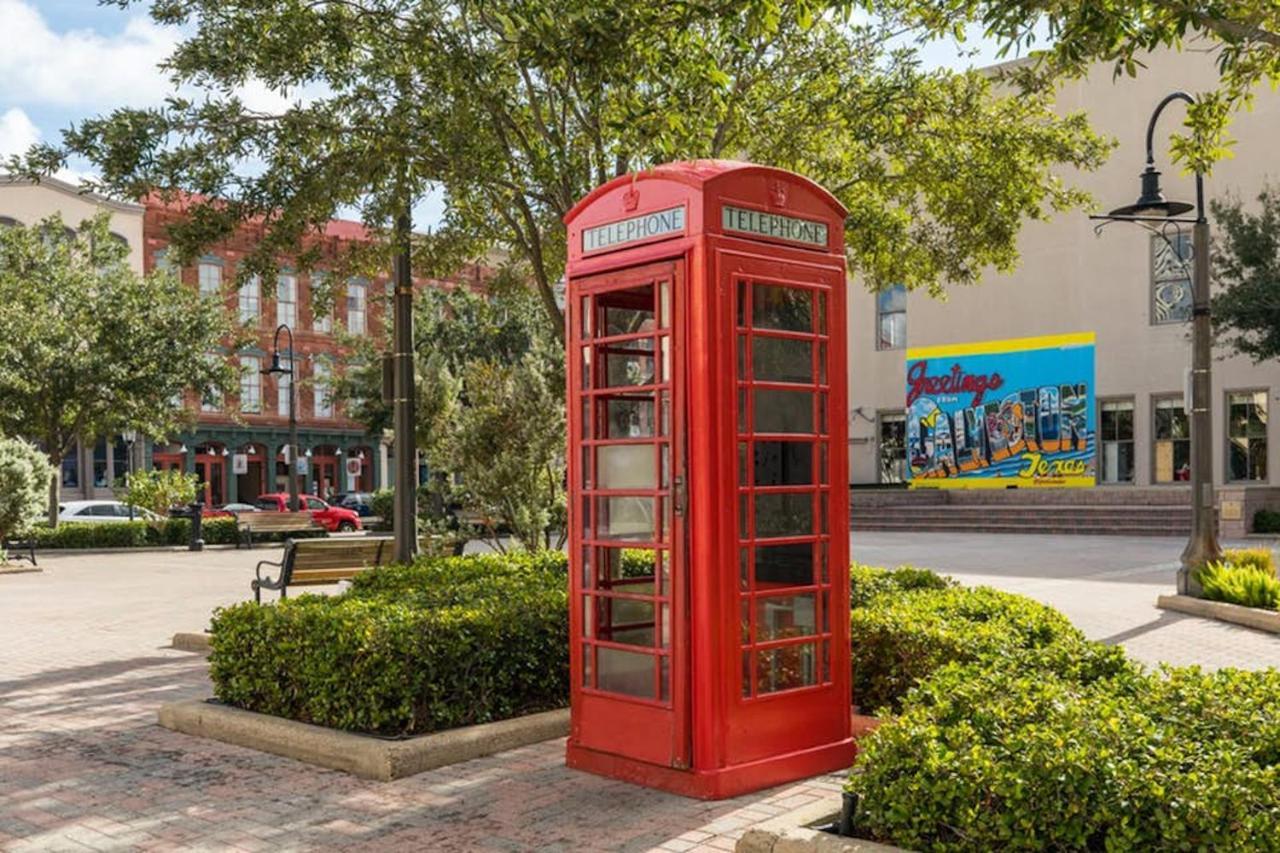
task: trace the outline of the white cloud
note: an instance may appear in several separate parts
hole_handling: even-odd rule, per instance
[[[41,136],[40,131],[24,110],[14,107],[0,115],[0,158],[25,153],[31,146],[39,141]]]
[[[5,42],[0,54],[0,99],[61,107],[93,107],[152,104],[162,99],[169,89],[168,81],[156,66],[171,53],[179,38],[178,30],[162,28],[142,16],[133,15],[119,33],[107,36],[85,29],[54,32],[37,9],[22,0],[0,0],[0,21],[4,22]]]

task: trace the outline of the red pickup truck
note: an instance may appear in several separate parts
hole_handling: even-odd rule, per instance
[[[360,518],[356,512],[344,508],[332,506],[314,495],[298,495],[301,511],[309,511],[316,523],[322,526],[329,532],[349,532],[363,529]],[[290,496],[286,493],[272,493],[259,496],[253,504],[261,511],[290,511]]]

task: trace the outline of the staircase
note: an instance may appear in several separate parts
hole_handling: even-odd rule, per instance
[[[853,530],[1069,534],[1143,536],[1186,536],[1191,526],[1190,492],[1188,488],[1119,488],[1099,487],[1091,489],[1029,490],[959,490],[851,489],[851,526]]]

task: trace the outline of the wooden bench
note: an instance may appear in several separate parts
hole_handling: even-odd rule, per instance
[[[5,540],[2,544],[3,549],[12,560],[27,560],[34,566],[38,565],[36,558],[36,544],[35,537],[25,539],[13,539]]]
[[[255,570],[255,578],[251,583],[256,601],[260,603],[261,589],[280,590],[282,600],[287,597],[287,588],[291,586],[324,585],[350,579],[363,570],[379,566],[392,560],[394,555],[394,540],[383,537],[360,537],[362,538],[286,540],[284,557],[278,562],[260,561]],[[279,570],[275,579],[263,575],[262,570],[265,565]]]
[[[235,516],[239,538],[236,548],[253,546],[253,534],[292,533],[320,529],[320,525],[315,522],[309,512],[269,511],[243,512]]]

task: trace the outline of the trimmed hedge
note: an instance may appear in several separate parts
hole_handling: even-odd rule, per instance
[[[1253,521],[1253,532],[1262,533],[1280,533],[1280,511],[1261,509],[1255,513]]]
[[[915,589],[946,589],[959,585],[952,579],[929,570],[905,565],[891,569],[855,563],[850,567],[850,607],[857,608],[867,606],[877,596],[888,593],[898,593]]]
[[[558,554],[424,558],[409,566],[385,567],[357,575],[349,591],[339,596],[304,596],[265,606],[246,603],[216,611],[212,624],[210,672],[217,698],[233,706],[334,728],[387,735],[415,734],[498,720],[566,705],[568,694],[568,607],[564,555]]]
[[[866,712],[897,709],[906,693],[921,680],[948,663],[998,658],[1026,649],[1040,649],[1058,641],[1084,642],[1084,637],[1059,611],[1022,596],[987,588],[930,588],[935,582],[922,581],[929,585],[892,595],[881,593],[872,597],[868,605],[852,609],[850,630],[854,701]]]
[[[855,821],[859,834],[913,849],[938,851],[1039,850],[1271,850],[1280,844],[1280,673],[1224,670],[1209,675],[1193,667],[1143,674],[1130,664],[1110,672],[1056,673],[1023,657],[1000,664],[986,662],[945,667],[911,694],[899,717],[864,740],[846,789],[859,796]]]
[[[38,549],[86,549],[173,546],[184,546],[190,542],[191,520],[184,518],[169,518],[156,525],[142,521],[95,524],[91,523],[63,522],[54,529],[42,524],[35,526],[32,531]],[[216,517],[202,521],[202,539],[207,544],[235,544],[238,540],[235,518]],[[266,534],[255,534],[255,541],[281,541],[285,538],[316,538],[328,535],[322,530]]]

